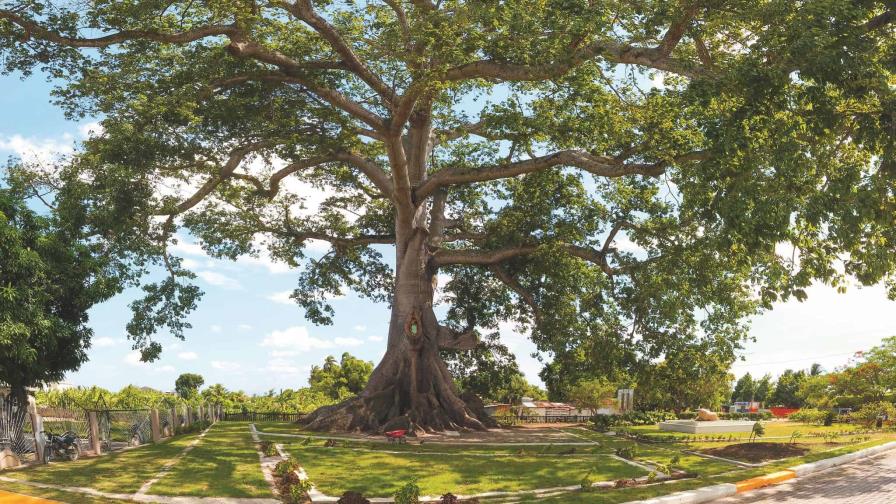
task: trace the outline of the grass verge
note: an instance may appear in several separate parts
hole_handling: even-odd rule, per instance
[[[149,493],[155,495],[199,496],[210,497],[238,497],[247,498],[272,496],[271,490],[263,476],[255,447],[248,430],[248,422],[218,422],[208,433],[199,444],[174,466],[172,470],[150,488]]]

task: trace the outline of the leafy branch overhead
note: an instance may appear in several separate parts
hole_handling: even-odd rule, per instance
[[[7,72],[42,70],[63,82],[54,96],[70,117],[102,117],[102,130],[56,175],[90,203],[92,225],[113,250],[129,253],[140,271],[164,266],[169,278],[146,287],[129,330],[148,360],[162,351],[152,335],[164,326],[180,337],[199,293],[169,246],[189,231],[216,258],[265,253],[302,271],[293,297],[313,322],[332,322],[328,298],[349,288],[370,299],[394,302],[407,271],[420,261],[450,277],[440,298],[452,305],[440,329],[444,346],[458,348],[463,334],[509,320],[532,326],[535,343],[565,366],[599,365],[608,369],[683,351],[682,345],[708,342],[728,360],[744,335],[743,317],[788,296],[805,297],[804,288],[818,280],[842,287],[850,276],[866,284],[887,282],[896,297],[896,195],[896,113],[894,7],[893,1],[649,1],[523,0],[503,2],[404,0],[361,2],[288,1],[58,2],[4,0],[0,2],[0,57]],[[307,250],[314,242],[328,246],[322,257]],[[394,245],[395,260],[382,255]]]

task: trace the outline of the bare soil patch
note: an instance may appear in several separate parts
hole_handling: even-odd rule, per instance
[[[804,455],[810,451],[805,445],[799,444],[764,442],[755,442],[751,443],[745,443],[733,444],[722,447],[701,450],[700,452],[710,455],[752,463],[755,463]]]

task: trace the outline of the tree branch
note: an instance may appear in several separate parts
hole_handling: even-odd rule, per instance
[[[252,152],[260,148],[271,145],[271,142],[258,142],[236,148],[231,151],[227,161],[224,165],[220,167],[219,171],[202,185],[193,195],[179,204],[173,212],[165,213],[168,215],[174,215],[179,214],[192,208],[200,202],[209,194],[215,190],[222,182],[230,177],[246,157]]]
[[[443,325],[439,325],[438,332],[438,345],[440,350],[471,350],[477,346],[480,342],[473,328],[469,328],[462,332],[459,332]]]
[[[268,226],[262,226],[262,230],[273,234],[277,234],[290,237],[298,241],[304,241],[310,239],[325,241],[338,248],[346,248],[371,245],[376,244],[395,244],[395,237],[392,235],[361,235],[346,237],[335,236],[320,232],[297,230],[288,225],[284,228],[276,228]]]
[[[566,61],[533,65],[529,65],[501,62],[490,60],[479,60],[448,69],[443,76],[443,80],[454,81],[482,78],[503,81],[535,81],[559,77],[588,61],[601,56],[609,62],[642,66],[694,78],[703,73],[699,66],[664,55],[662,46],[656,47],[638,47],[611,41],[604,41],[592,44],[571,54]]]
[[[217,89],[234,86],[253,81],[275,82],[301,85],[325,101],[367,124],[376,130],[381,130],[385,128],[385,121],[380,117],[336,90],[319,85],[310,80],[297,71],[300,67],[298,63],[282,61],[277,57],[277,53],[268,53],[260,50],[256,43],[241,43],[239,44],[231,44],[232,51],[235,55],[251,57],[280,66],[283,74],[273,73],[253,75],[241,75],[219,80],[211,85]]]
[[[310,26],[324,38],[329,44],[343,59],[348,68],[366,83],[390,106],[395,98],[395,92],[366,66],[357,56],[346,41],[342,37],[333,25],[314,11],[311,0],[298,0],[292,4],[284,4],[287,10]]]
[[[164,33],[152,30],[125,30],[111,34],[94,38],[87,38],[66,36],[50,30],[33,21],[22,16],[11,10],[3,9],[0,13],[0,19],[5,19],[25,30],[28,36],[65,46],[81,48],[101,48],[132,40],[147,40],[165,43],[186,43],[212,36],[235,36],[240,32],[235,24],[222,25],[218,24],[199,27],[181,32],[169,33]]]
[[[517,280],[498,264],[494,264],[490,266],[491,270],[499,280],[516,293],[523,302],[530,307],[536,325],[540,324],[541,318],[541,312],[532,293],[525,289]]]
[[[432,260],[436,266],[455,265],[474,265],[489,266],[496,265],[514,258],[534,254],[542,245],[520,245],[514,247],[492,250],[466,249],[457,250],[457,249],[440,250],[433,255]],[[558,244],[560,248],[570,255],[598,265],[607,274],[611,276],[618,272],[607,264],[604,254],[591,248],[570,244]]]
[[[418,186],[415,192],[416,201],[420,201],[430,195],[436,189],[444,186],[503,179],[560,166],[573,166],[599,176],[614,178],[630,175],[660,176],[670,163],[664,160],[653,163],[623,163],[613,158],[602,156],[596,156],[580,150],[565,150],[548,155],[510,163],[477,169],[444,169],[436,173]],[[694,152],[673,158],[674,163],[707,159],[708,155],[703,152]]]

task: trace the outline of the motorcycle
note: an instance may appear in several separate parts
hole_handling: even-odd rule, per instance
[[[53,460],[64,460],[75,461],[81,456],[81,444],[80,439],[77,434],[71,431],[65,431],[62,435],[58,435],[45,431],[43,433],[46,439],[46,444],[44,450],[44,458],[47,463]]]

